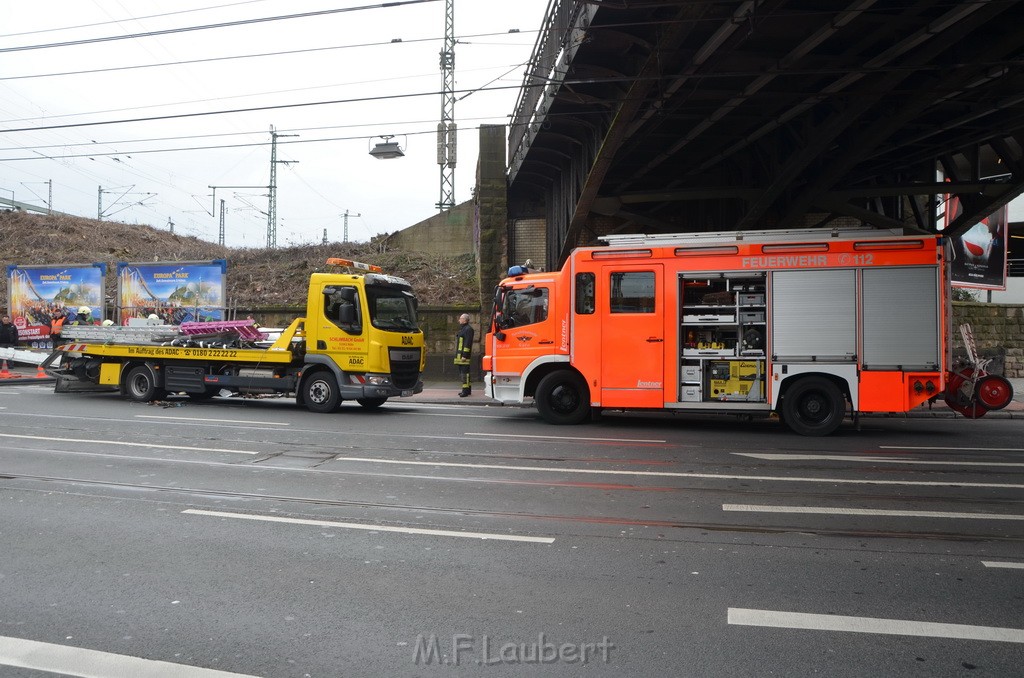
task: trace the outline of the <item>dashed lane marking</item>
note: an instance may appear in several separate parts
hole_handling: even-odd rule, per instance
[[[1024,515],[1016,514],[968,513],[961,512],[919,511],[853,508],[765,505],[723,504],[721,510],[732,512],[780,513],[789,514],[836,515],[903,517],[959,519],[1007,520],[1024,520]]]
[[[351,457],[336,457],[334,462],[355,462],[400,465],[489,469],[509,471],[520,471],[649,477],[693,478],[698,479],[817,483],[859,485],[979,488],[1024,489],[1024,484],[996,483],[974,483],[950,481],[925,481],[879,480],[856,478],[827,478],[716,474],[679,472],[601,469],[463,463]]]
[[[554,538],[507,534],[470,532],[421,528],[411,528],[320,520],[303,519],[240,513],[188,509],[181,513],[185,514],[247,520],[350,529],[377,532],[388,532],[421,535],[469,538],[484,540],[524,542],[550,544],[554,542]]]
[[[822,631],[833,631],[972,640],[1018,643],[1024,643],[1024,630],[1020,629],[878,618],[818,614],[739,608],[728,608],[727,619],[730,625],[754,626]]]
[[[640,439],[618,438],[588,437],[543,435],[511,434],[486,433],[465,432],[465,436],[484,437],[526,439],[565,440],[584,442],[612,442],[635,443],[666,443],[666,440],[658,439]]]
[[[988,568],[1017,569],[1024,570],[1024,562],[1011,562],[989,561],[982,561],[983,565]]]
[[[290,426],[290,423],[261,421],[224,419],[199,418],[191,417],[178,417],[158,415],[135,415],[136,418],[145,419],[149,419],[179,421],[187,421],[194,424],[227,423],[232,423],[261,426]]]
[[[189,447],[177,445],[173,443],[161,444],[153,444],[103,440],[96,439],[89,442],[105,445],[165,449],[210,452],[218,452],[251,455],[261,454],[260,452],[235,449]],[[12,434],[0,434],[0,437],[30,440],[51,441],[81,445],[84,441],[80,439]]]
[[[258,678],[251,675],[185,665],[50,643],[0,636],[0,666],[8,666],[82,678],[116,678],[126,676],[137,678]]]
[[[915,450],[926,451],[930,450],[943,451],[980,452],[980,451],[1011,452],[1024,452],[1024,448],[1007,448],[985,447],[969,447],[935,446],[889,446],[881,445],[879,449],[908,450]]]
[[[979,462],[952,460],[939,461],[935,460],[919,460],[897,457],[882,457],[866,455],[831,455],[756,453],[733,453],[731,454],[769,461],[828,461],[865,462],[895,464],[935,465],[976,466],[1024,467],[1024,462]]]

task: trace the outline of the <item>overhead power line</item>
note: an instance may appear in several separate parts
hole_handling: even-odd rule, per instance
[[[339,45],[272,52],[223,56],[157,63],[126,65],[103,68],[46,73],[0,76],[0,81],[6,81],[82,75],[188,65],[246,59],[296,55],[346,49],[387,46],[393,45],[397,46],[428,42],[437,42],[444,38],[425,38],[403,39],[400,43],[393,40],[345,45]],[[508,36],[508,32],[496,32],[460,36],[456,39],[461,43],[467,40],[482,37]],[[538,32],[534,31],[520,31],[520,34]]]
[[[279,16],[248,19],[194,26],[190,26],[131,34],[126,34],[42,44],[0,48],[0,53],[34,50],[83,45],[142,38],[254,24],[301,18],[306,18],[373,9],[381,9],[434,2],[440,0],[399,0],[395,1],[355,7],[333,9]]]
[[[0,157],[0,162],[7,162],[44,159],[61,160],[76,158],[93,158],[110,157],[116,159],[122,157],[127,157],[157,153],[210,150],[219,150],[270,146],[271,142],[256,142],[168,148],[148,149],[136,149],[124,151],[109,151],[55,155],[45,154],[27,148],[38,155],[18,157]],[[277,145],[287,145],[347,141],[374,138],[366,135],[335,137],[289,141],[280,141]],[[425,130],[403,133],[408,136],[418,135],[435,134],[435,130]]]
[[[68,26],[15,33],[0,34],[0,38],[6,38],[37,34],[81,29],[120,23],[126,20],[145,20],[162,17],[208,11],[241,5],[254,4],[268,0],[242,0],[244,1],[220,5],[210,6],[187,10],[180,10],[172,12],[122,19],[72,26]]]
[[[125,119],[28,127],[0,129],[0,133],[29,132],[131,123],[193,118],[217,115],[287,109],[397,99],[403,99],[439,95],[437,91],[403,94],[396,94],[346,99],[283,104],[212,111]],[[492,91],[512,89],[521,89],[522,85],[488,87],[484,90],[477,88],[465,90],[455,90],[454,94],[478,91]]]

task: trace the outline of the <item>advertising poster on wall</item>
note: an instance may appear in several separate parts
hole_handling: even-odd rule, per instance
[[[169,324],[197,321],[216,321],[224,319],[224,308],[226,277],[226,260],[214,260],[201,262],[137,263],[117,263],[118,301],[121,323],[127,325],[132,318],[148,318],[154,314],[163,322]]]
[[[951,238],[952,248],[951,279],[954,287],[960,287],[991,290],[1005,290],[1007,275],[1007,257],[1009,222],[1007,206],[1003,206],[961,234]],[[948,202],[944,220],[945,225],[951,223],[961,212],[961,207],[957,198],[951,198]]]
[[[56,266],[48,265],[11,265],[7,267],[8,287],[8,306],[13,322],[17,327],[21,344],[37,348],[49,347],[51,323],[57,315],[62,315],[70,321],[81,307],[89,307],[92,322],[102,322],[104,310],[104,280],[106,265],[101,263]]]

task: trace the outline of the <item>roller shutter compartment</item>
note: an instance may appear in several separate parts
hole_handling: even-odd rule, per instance
[[[854,269],[776,271],[772,276],[772,341],[771,352],[777,361],[795,361],[848,362],[856,359],[856,279]]]
[[[864,269],[862,278],[863,328],[863,368],[871,370],[937,370],[940,363],[938,272],[936,267],[916,267]]]

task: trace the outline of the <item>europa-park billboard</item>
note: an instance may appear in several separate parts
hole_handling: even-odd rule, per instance
[[[18,328],[20,342],[30,345],[42,345],[49,341],[51,319],[57,314],[70,315],[82,306],[89,306],[93,318],[98,321],[103,319],[104,305],[104,279],[107,265],[100,263],[54,266],[50,265],[11,265],[7,266],[8,288],[8,307],[14,323]]]
[[[127,323],[130,318],[147,317],[154,313],[164,322],[172,324],[193,321],[216,321],[224,319],[224,302],[226,295],[226,260],[213,260],[196,262],[138,263],[117,263],[118,303],[122,325]]]

